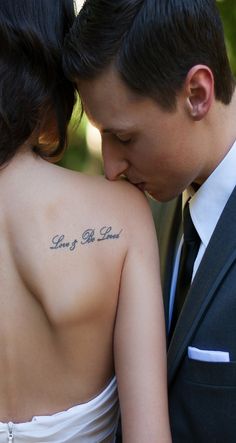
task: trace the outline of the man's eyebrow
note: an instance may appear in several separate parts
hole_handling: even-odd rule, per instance
[[[103,128],[101,129],[101,133],[121,133],[125,132],[130,131],[130,128],[124,128],[126,127],[121,128],[117,128],[112,127],[108,128]]]

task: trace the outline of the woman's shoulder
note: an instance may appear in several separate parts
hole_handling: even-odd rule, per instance
[[[73,190],[73,197],[78,198],[85,199],[93,205],[101,206],[103,210],[107,207],[120,214],[122,210],[129,211],[138,210],[147,210],[149,207],[145,194],[136,187],[123,178],[115,181],[108,181],[105,177],[100,175],[95,176],[88,175],[84,173],[80,173],[73,171],[68,171],[68,177],[71,182],[71,187]]]
[[[144,224],[148,225],[153,223],[151,210],[145,194],[133,185],[123,179],[112,182],[107,180],[104,176],[96,176],[60,168],[53,168],[49,174],[50,182],[54,186],[46,186],[49,190],[49,194],[46,199],[48,204],[51,208],[49,212],[54,214],[54,220],[70,225],[75,223],[81,226],[81,230],[85,226],[109,226],[126,227],[126,232],[134,232],[139,230]]]

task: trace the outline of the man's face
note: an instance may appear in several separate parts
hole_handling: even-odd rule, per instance
[[[122,175],[126,176],[129,181],[143,190],[147,191],[151,196],[160,201],[167,201],[177,196],[191,183],[195,181],[201,183],[204,179],[204,172],[203,168],[204,160],[201,146],[197,145],[194,136],[194,123],[186,111],[185,102],[185,97],[178,96],[176,110],[171,112],[163,110],[153,99],[138,95],[129,89],[114,70],[109,69],[93,80],[83,80],[78,82],[78,89],[86,113],[91,121],[100,131],[102,139],[102,152],[106,177],[110,180],[115,180]]]

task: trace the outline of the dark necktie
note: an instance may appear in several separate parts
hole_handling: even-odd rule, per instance
[[[189,208],[189,203],[186,203],[183,214],[183,225],[184,239],[182,248],[181,252],[179,268],[176,289],[173,311],[169,338],[171,338],[188,291],[191,284],[193,268],[196,257],[199,249],[200,243],[200,239],[192,221]]]

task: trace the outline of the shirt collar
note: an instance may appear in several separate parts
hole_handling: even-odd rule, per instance
[[[208,178],[195,193],[191,186],[186,189],[183,194],[183,205],[190,197],[190,211],[193,222],[201,240],[205,247],[207,246],[223,210],[236,184],[236,141],[227,154],[221,162]]]

